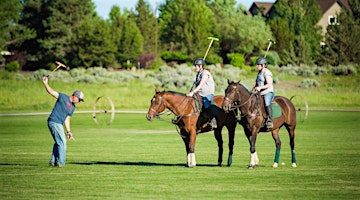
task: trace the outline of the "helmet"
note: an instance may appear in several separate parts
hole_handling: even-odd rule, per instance
[[[256,61],[256,65],[262,64],[266,64],[267,65],[268,64],[268,60],[267,59],[263,57],[259,57]]]
[[[204,59],[200,58],[196,58],[193,62],[193,65],[205,65],[205,63]]]

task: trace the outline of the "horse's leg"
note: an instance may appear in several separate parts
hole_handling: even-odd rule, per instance
[[[232,159],[234,143],[235,134],[236,122],[234,118],[234,123],[232,125],[228,126],[226,126],[228,130],[229,144],[228,142],[229,153],[228,157],[227,166],[230,167],[232,163]]]
[[[196,166],[195,151],[196,135],[196,131],[195,129],[196,126],[192,126],[195,128],[193,128],[190,129],[190,135],[189,133],[190,138],[189,143],[189,151],[187,160],[188,166],[188,167],[192,168],[190,167],[194,167]]]
[[[295,127],[294,125],[292,126],[285,126],[289,134],[290,140],[291,153],[292,157],[292,167],[297,167],[296,162],[295,148],[295,142],[294,144],[295,134]]]
[[[218,166],[221,166],[222,164],[223,148],[223,143],[221,131],[223,129],[218,128],[220,129],[215,129],[214,132],[215,139],[217,140],[218,146]]]
[[[180,134],[181,136],[183,141],[184,141],[186,152],[186,160],[188,159],[189,151],[190,151],[189,144],[189,136],[187,132],[183,129],[180,130]],[[186,164],[187,166],[187,161]]]
[[[250,154],[251,152],[250,159],[250,163],[248,167],[250,169],[257,167],[256,161],[258,164],[258,160],[256,151],[255,146],[258,132],[256,128],[252,128],[254,129],[251,131],[250,130],[246,128],[245,131],[245,133],[248,138],[250,145]]]
[[[277,168],[278,166],[280,155],[281,145],[281,141],[279,135],[279,130],[281,129],[277,128],[272,131],[272,136],[275,142],[276,149],[274,161],[273,168]]]

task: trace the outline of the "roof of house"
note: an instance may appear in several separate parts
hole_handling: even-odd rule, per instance
[[[318,0],[318,3],[322,12],[323,13],[324,13],[333,5],[337,2],[342,7],[345,9],[350,11],[351,9],[348,3],[348,0]],[[262,11],[261,9],[263,17],[264,16],[268,16],[267,15],[275,3],[263,2],[253,2],[253,3],[250,9],[254,6],[255,6],[258,8],[264,8]],[[247,15],[251,15],[249,11],[245,11]]]
[[[265,8],[262,11],[262,15],[265,16],[267,15],[274,4],[275,3],[263,2],[254,2],[253,5],[256,5],[257,8]]]
[[[318,3],[323,14],[324,13],[335,3],[338,2],[339,4],[339,5],[348,10],[351,10],[349,4],[348,5],[348,0],[318,0]]]

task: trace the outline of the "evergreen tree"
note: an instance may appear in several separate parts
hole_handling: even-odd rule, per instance
[[[50,68],[55,60],[67,60],[70,65],[75,58],[72,50],[77,48],[72,46],[75,44],[76,36],[75,32],[81,26],[83,22],[89,18],[96,16],[93,3],[89,0],[54,0],[50,1],[40,0],[24,0],[23,18],[21,22],[24,25],[37,31],[37,37],[31,40],[25,41],[21,47],[22,50],[27,52],[27,64],[29,69],[35,69],[40,66],[43,68]]]
[[[276,41],[280,42],[280,46],[277,47],[278,52],[283,61],[288,62],[292,62],[298,64],[302,63],[311,64],[315,62],[320,52],[319,44],[321,40],[320,28],[316,25],[321,16],[321,12],[317,2],[317,0],[309,0],[305,1],[301,0],[278,0],[275,5],[275,14],[274,18],[270,20],[271,29],[276,37]],[[283,42],[284,38],[291,39],[291,40]],[[284,24],[289,24],[287,29]],[[282,35],[292,33],[292,35]]]
[[[350,13],[345,10],[342,11],[337,17],[338,24],[330,25],[328,26],[326,35],[325,40],[325,46],[322,53],[321,59],[321,64],[328,64],[336,66],[341,64],[356,63],[360,63],[360,43],[359,39],[360,31],[360,27],[359,20],[355,18],[352,14],[357,12]]]
[[[80,66],[90,67],[97,66],[106,67],[115,66],[116,62],[115,63],[116,46],[112,39],[111,34],[110,27],[108,23],[98,17],[89,18],[82,23],[81,27],[75,32],[76,36],[75,44],[73,46],[73,56],[74,60],[73,64]]]
[[[1,34],[0,41],[0,51],[7,50],[11,51],[25,40],[28,39],[33,38],[36,36],[34,31],[18,23],[21,19],[20,13],[21,13],[22,6],[19,1],[7,0],[2,0],[0,3],[0,36]]]
[[[156,18],[151,10],[150,6],[147,2],[143,0],[139,0],[137,5],[136,6],[137,15],[136,16],[136,23],[142,35],[143,39],[143,53],[157,53],[156,46],[158,38],[156,38],[156,22],[157,18]]]

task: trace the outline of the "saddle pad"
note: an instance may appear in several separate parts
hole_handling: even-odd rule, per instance
[[[220,107],[219,109],[215,103],[212,103],[209,108],[210,108],[211,111],[214,115],[215,117],[220,111]]]
[[[280,107],[277,103],[273,102],[272,105],[272,118],[276,118],[281,116],[282,112]]]

